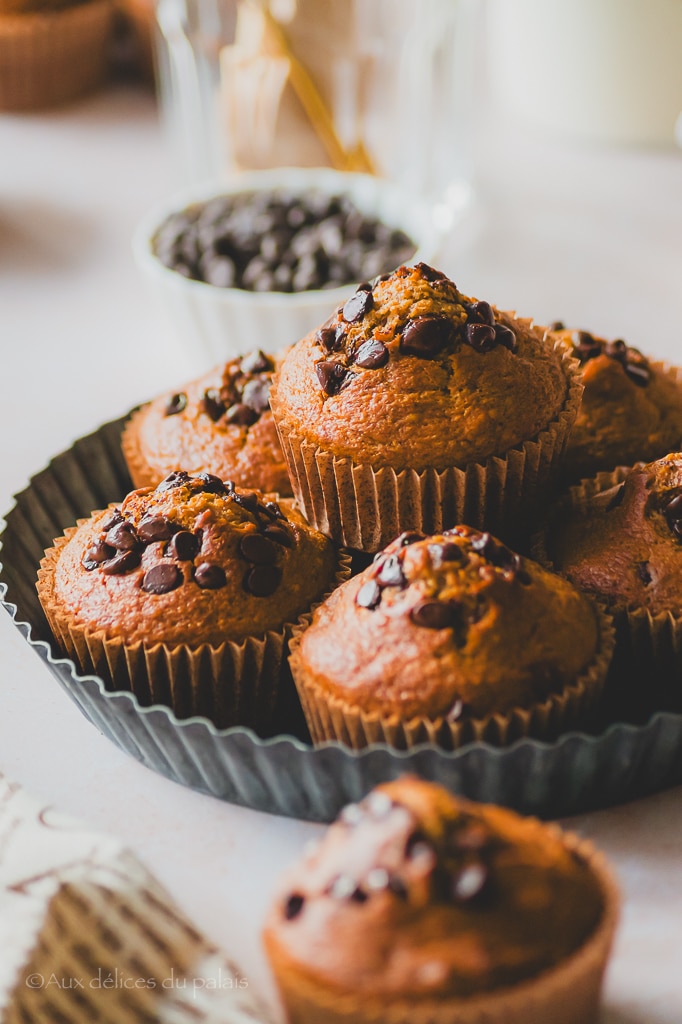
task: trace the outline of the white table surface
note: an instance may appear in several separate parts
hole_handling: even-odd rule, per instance
[[[10,507],[11,496],[54,454],[104,421],[164,389],[181,383],[196,369],[164,334],[131,258],[129,237],[147,208],[176,187],[152,97],[131,87],[118,86],[63,111],[41,115],[0,117],[0,513]],[[682,153],[580,148],[523,136],[518,128],[499,128],[480,144],[480,190],[476,224],[456,231],[441,264],[464,289],[543,322],[557,318],[626,340],[660,357],[681,360]],[[58,807],[124,839],[200,927],[240,963],[252,987],[271,997],[271,987],[258,936],[275,877],[320,827],[233,807],[166,781],[118,750],[80,715],[5,615],[0,617],[0,769]],[[571,820],[571,825],[595,840],[612,859],[624,892],[624,913],[606,983],[604,1021],[610,1024],[679,1024],[682,1014],[682,788],[638,802]]]

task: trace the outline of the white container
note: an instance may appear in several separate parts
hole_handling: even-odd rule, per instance
[[[159,228],[169,215],[218,195],[261,189],[285,188],[294,192],[318,189],[330,194],[348,194],[363,213],[375,216],[387,224],[404,230],[418,247],[412,262],[432,262],[436,260],[441,243],[451,224],[446,212],[435,209],[422,200],[415,200],[399,187],[371,176],[342,173],[326,169],[280,168],[275,170],[246,173],[234,179],[185,190],[151,210],[138,226],[133,237],[133,251],[136,263],[148,282],[166,328],[174,334],[188,355],[191,366],[199,373],[256,347],[273,353],[295,342],[325,321],[352,292],[355,282],[336,289],[306,291],[297,293],[253,292],[235,288],[222,288],[187,279],[164,265],[154,253],[152,242]]]
[[[552,134],[610,143],[645,145],[674,145],[676,121],[682,109],[682,0],[489,0],[488,22],[493,94],[501,108]]]

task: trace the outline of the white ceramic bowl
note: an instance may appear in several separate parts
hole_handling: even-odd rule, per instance
[[[296,192],[315,189],[331,194],[347,194],[363,213],[376,216],[388,225],[404,230],[418,247],[412,262],[434,262],[446,229],[444,222],[439,228],[437,212],[422,200],[416,200],[399,187],[368,175],[343,173],[325,169],[282,168],[273,170],[244,173],[235,178],[183,191],[150,211],[138,226],[133,237],[133,251],[137,265],[151,286],[167,328],[172,331],[189,355],[191,365],[199,372],[258,346],[273,353],[300,339],[330,316],[334,309],[352,293],[355,282],[338,288],[295,293],[255,292],[234,288],[223,288],[188,279],[163,264],[153,252],[152,243],[159,228],[169,215],[218,195],[252,190],[282,188]]]

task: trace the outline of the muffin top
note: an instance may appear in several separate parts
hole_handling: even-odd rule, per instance
[[[442,998],[488,992],[539,974],[578,949],[596,928],[605,907],[599,882],[580,854],[569,848],[558,830],[502,808],[472,804],[456,798],[439,786],[407,776],[377,788],[360,804],[347,806],[316,848],[285,876],[267,922],[264,942],[280,968],[303,971],[332,989],[379,997]]]
[[[231,479],[241,486],[291,496],[291,487],[269,405],[269,392],[275,365],[275,358],[257,350],[220,366],[175,392],[161,396],[144,407],[133,419],[127,429],[123,444],[135,486],[154,486],[170,472],[181,468],[191,473],[209,472],[223,479]]]
[[[560,349],[544,338],[544,331],[460,293],[455,284],[443,274],[421,263],[414,267],[402,266],[392,274],[360,287],[327,323],[292,347],[276,372],[272,393],[272,409],[281,428],[340,457],[396,469],[462,466],[506,451],[537,436],[559,413],[567,397],[567,382]]]
[[[549,527],[546,540],[547,554],[557,569],[564,573],[580,588],[601,597],[616,610],[646,608],[653,614],[670,611],[677,615],[682,614],[682,453],[674,453],[649,464],[636,466],[623,482],[594,494],[584,494],[580,488],[572,492],[570,501],[562,503]]]
[[[226,640],[238,641],[248,636],[259,636],[295,620],[333,584],[337,560],[332,543],[311,528],[289,501],[276,502],[265,495],[239,489],[207,473],[194,477],[176,471],[155,488],[130,492],[119,508],[113,506],[80,523],[62,549],[56,566],[51,597],[59,612],[73,618],[78,625],[104,631],[108,639],[119,638],[130,644],[137,642],[218,646]]]
[[[592,604],[571,584],[533,562],[518,555],[488,534],[461,525],[441,535],[426,537],[416,533],[403,534],[376,558],[372,565],[336,590],[315,612],[311,626],[303,633],[297,655],[308,679],[327,693],[368,713],[399,716],[403,721],[419,717],[454,721],[464,716],[477,718],[537,703],[573,681],[594,659],[600,644],[598,621]]]
[[[638,461],[650,461],[678,448],[682,440],[682,384],[678,383],[675,373],[648,358],[621,339],[610,341],[587,332],[562,329],[556,334],[571,345],[582,365],[585,388],[580,409],[569,439],[562,473],[565,479],[575,481],[621,465],[629,466]]]

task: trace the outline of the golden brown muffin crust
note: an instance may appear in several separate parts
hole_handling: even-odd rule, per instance
[[[311,528],[290,501],[274,502],[271,497],[226,486],[210,474],[194,477],[176,472],[156,488],[131,492],[118,509],[103,510],[82,524],[61,551],[55,572],[53,598],[59,611],[73,617],[78,624],[132,644],[136,642],[219,646],[223,641],[261,635],[293,621],[332,585],[337,558],[332,543]]]
[[[516,554],[488,534],[458,526],[445,534],[427,538],[407,533],[388,546],[373,565],[340,587],[316,611],[311,625],[302,636],[298,655],[304,675],[325,692],[369,713],[395,714],[405,721],[417,717],[456,720],[466,715],[477,718],[533,704],[571,684],[594,659],[601,645],[595,609],[575,587],[535,563]]]
[[[275,366],[275,358],[258,350],[219,366],[175,392],[162,395],[144,407],[126,426],[123,445],[135,487],[154,486],[175,469],[183,469],[191,473],[209,472],[239,485],[290,496],[291,488],[269,403],[270,385]]]
[[[623,483],[609,488],[591,498],[563,503],[549,526],[546,543],[548,556],[558,570],[564,573],[580,588],[603,598],[616,610],[646,608],[653,614],[670,611],[677,615],[682,613],[682,454],[675,453],[647,465],[635,467]]]
[[[675,372],[648,358],[621,340],[611,341],[584,331],[561,330],[556,335],[572,345],[583,366],[584,392],[580,409],[569,439],[562,474],[566,480],[578,480],[621,465],[628,466],[638,461],[652,461],[678,448],[682,439],[682,387]]]
[[[581,858],[567,848],[556,830],[498,807],[474,805],[456,798],[441,787],[405,775],[397,781],[377,787],[361,804],[347,807],[316,849],[285,875],[266,925],[265,942],[276,971],[312,977],[329,989],[377,998],[443,998],[487,992],[539,974],[577,950],[595,929],[603,912],[603,898],[597,881]]]
[[[283,432],[316,444],[335,455],[378,466],[421,469],[461,466],[504,452],[538,435],[556,416],[566,400],[567,384],[559,353],[544,338],[544,331],[460,293],[453,281],[421,263],[415,267],[402,267],[370,289],[363,285],[327,323],[292,347],[275,375],[271,398],[274,415]]]

